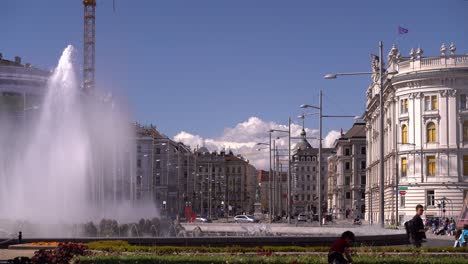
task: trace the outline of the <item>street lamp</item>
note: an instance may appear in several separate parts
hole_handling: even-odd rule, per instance
[[[323,111],[322,98],[323,94],[322,90],[320,90],[319,99],[319,105],[318,107],[316,106],[305,104],[300,105],[300,108],[309,108],[318,109],[319,111],[319,138],[318,161],[318,183],[317,181],[318,189],[318,209],[319,225],[322,226],[322,190],[321,186],[322,168],[321,164],[322,160],[322,121],[323,117],[352,117],[354,118],[356,116],[344,115],[323,115]]]
[[[269,193],[268,206],[269,218],[271,224],[272,218],[272,191],[271,187],[272,181],[272,166],[271,147],[271,131],[269,131],[269,143],[258,143],[255,145],[268,145],[269,147],[269,188]]]
[[[289,225],[291,222],[291,118],[289,118],[288,121],[288,130],[283,130],[271,129],[270,132],[270,142],[271,140],[271,133],[274,132],[279,132],[288,133],[288,165],[287,186],[287,220]]]
[[[383,45],[382,41],[379,41],[379,84],[380,88],[379,95],[379,105],[380,111],[379,115],[380,121],[380,157],[379,166],[380,174],[379,172],[380,187],[379,191],[380,201],[380,224],[383,229],[384,227],[384,166],[384,127],[383,94],[383,87],[384,81],[383,73],[384,75],[383,66]],[[366,75],[373,74],[373,72],[350,72],[348,73],[341,73],[327,74],[323,77],[326,79],[335,79],[339,76],[354,75]],[[398,73],[396,71],[394,72],[385,72],[391,75]]]

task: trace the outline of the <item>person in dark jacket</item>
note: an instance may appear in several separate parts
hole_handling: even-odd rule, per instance
[[[410,238],[410,242],[416,247],[421,247],[421,243],[426,239],[426,233],[425,235],[426,230],[423,221],[421,217],[424,211],[424,207],[420,204],[419,203],[416,207],[416,213],[412,220],[412,230]]]
[[[330,248],[328,256],[328,263],[331,264],[345,264],[352,263],[352,261],[350,249],[351,244],[355,241],[355,236],[353,232],[349,231],[345,231],[341,236],[341,237],[334,242]]]

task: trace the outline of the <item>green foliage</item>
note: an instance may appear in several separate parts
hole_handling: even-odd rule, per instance
[[[326,255],[316,256],[227,256],[175,256],[171,255],[167,256],[137,255],[127,255],[125,256],[89,256],[79,257],[74,261],[84,264],[92,263],[99,264],[103,264],[118,263],[122,264],[129,263],[135,263],[144,264],[148,263],[167,264],[177,263],[204,264],[237,264],[252,264],[256,263],[265,264],[269,264],[316,263],[327,263]],[[373,264],[379,263],[394,264],[398,263],[407,264],[434,264],[438,263],[451,264],[461,264],[467,263],[467,259],[462,257],[433,257],[429,258],[422,256],[414,255],[404,256],[392,256],[379,255],[375,256],[357,256],[353,258],[354,263]]]

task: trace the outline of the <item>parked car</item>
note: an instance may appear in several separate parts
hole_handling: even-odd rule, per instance
[[[300,222],[306,222],[308,221],[308,217],[307,214],[303,213],[300,213],[297,217],[297,221]]]
[[[259,221],[252,216],[250,215],[238,215],[234,217],[234,221],[237,223],[256,223]]]
[[[210,223],[212,222],[211,219],[203,217],[196,217],[195,220],[196,223]]]

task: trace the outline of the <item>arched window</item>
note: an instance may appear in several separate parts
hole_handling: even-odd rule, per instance
[[[406,125],[402,125],[401,132],[401,138],[402,144],[407,144],[408,142],[408,130]]]
[[[463,141],[466,142],[468,141],[468,121],[464,121],[463,126]]]
[[[429,122],[427,125],[426,134],[427,132],[427,141],[428,143],[432,142],[436,142],[436,127],[434,123],[433,122]]]

